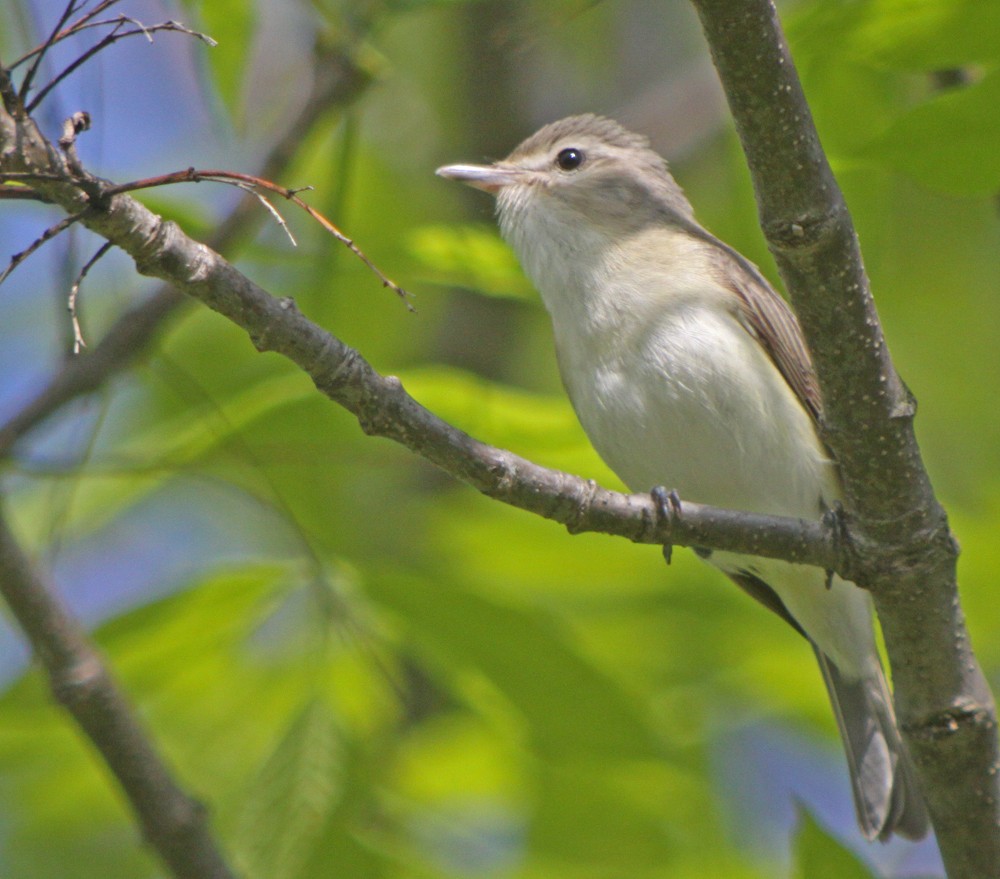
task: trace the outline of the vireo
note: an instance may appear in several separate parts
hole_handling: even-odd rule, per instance
[[[699,225],[683,192],[646,140],[606,118],[583,114],[552,123],[525,140],[506,159],[491,165],[449,165],[436,172],[495,195],[500,229],[540,293],[552,321],[561,376],[582,426],[600,455],[633,491],[665,486],[692,501],[739,510],[814,519],[830,508],[840,495],[838,470],[817,432],[822,403],[800,327],[787,305],[751,263]],[[805,636],[812,646],[829,692],[849,764],[859,825],[867,838],[886,840],[894,833],[915,839],[927,834],[928,819],[910,759],[897,729],[891,698],[876,646],[869,593],[815,567],[704,549],[698,553]]]

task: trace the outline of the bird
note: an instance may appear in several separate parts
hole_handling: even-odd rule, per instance
[[[751,262],[702,227],[665,161],[643,137],[602,116],[585,113],[550,123],[523,141],[505,159],[486,165],[458,164],[441,167],[436,173],[494,195],[500,231],[539,293],[551,320],[560,375],[579,421],[599,455],[633,492],[669,487],[685,500],[748,512],[816,519],[837,507],[842,492],[838,466],[821,438],[822,400],[806,343],[793,311]],[[870,593],[855,584],[812,566],[696,547],[696,553],[807,638],[818,661],[844,747],[859,827],[866,839],[886,841],[894,834],[915,840],[925,836],[930,824],[914,766],[899,732],[888,683],[877,650]]]

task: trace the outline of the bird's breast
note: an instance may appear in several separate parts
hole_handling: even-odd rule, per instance
[[[633,490],[642,491],[660,485],[677,490],[683,498],[697,502],[764,513],[816,517],[822,497],[830,498],[835,491],[834,475],[809,417],[768,355],[715,296],[680,296],[659,304],[654,313],[629,314],[616,321],[561,321],[553,314],[562,378],[585,431],[604,460]]]

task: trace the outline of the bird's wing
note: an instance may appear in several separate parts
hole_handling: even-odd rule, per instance
[[[732,287],[739,297],[742,309],[741,318],[765,348],[779,370],[817,424],[822,414],[822,403],[810,356],[806,348],[797,319],[784,300],[771,287],[762,285],[756,278],[732,278]]]
[[[738,308],[737,315],[743,325],[761,344],[818,427],[822,416],[822,402],[812,363],[797,319],[786,302],[770,285],[753,265],[730,247],[716,240],[721,247],[719,253],[718,280],[735,294]]]

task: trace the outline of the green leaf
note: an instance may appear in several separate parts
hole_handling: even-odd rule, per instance
[[[849,55],[866,59],[874,63],[905,70],[936,70],[960,67],[975,63],[995,63],[1000,57],[1000,5],[993,0],[882,0],[868,4],[863,14],[857,15],[857,4],[839,4],[856,15],[858,25],[852,37],[844,48]]]
[[[477,437],[504,448],[529,449],[534,452],[578,445],[585,440],[578,422],[566,397],[561,394],[545,394],[527,391],[497,382],[452,367],[428,366],[397,373],[408,392],[423,405],[446,421]]]
[[[829,2],[821,0],[802,7],[791,15],[787,30],[797,58],[801,48],[809,55],[822,54],[825,47],[835,44],[838,50],[833,57],[826,51],[827,59],[836,64],[857,64],[897,71],[930,71],[954,68],[980,63],[995,64],[1000,56],[1000,5],[993,0],[868,0],[864,2]]]
[[[533,289],[524,276],[514,255],[492,227],[469,225],[442,225],[417,227],[407,237],[408,249],[424,270],[426,280],[439,284],[462,287],[492,296],[522,300],[537,300]]]
[[[859,154],[876,164],[906,173],[928,186],[963,195],[988,195],[1000,190],[1000,91],[1000,73],[992,73],[974,85],[946,92],[902,115],[889,128],[885,134]]]
[[[250,876],[283,879],[297,875],[311,852],[327,816],[339,797],[339,765],[341,757],[341,745],[334,718],[327,705],[319,699],[311,699],[291,721],[272,752],[265,762],[247,795],[245,808],[237,831],[236,845],[246,863]]]
[[[800,804],[798,810],[799,826],[794,842],[794,859],[796,867],[796,876],[802,879],[877,879],[876,875],[854,854],[824,830],[805,807]]]

